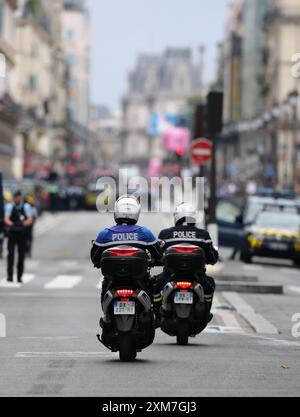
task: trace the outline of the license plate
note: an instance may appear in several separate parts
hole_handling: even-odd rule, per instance
[[[177,304],[193,304],[193,293],[191,292],[177,292],[175,295],[174,299],[174,303]]]
[[[114,314],[117,315],[134,315],[135,313],[135,302],[115,302],[114,305]]]
[[[285,251],[289,249],[287,248],[289,248],[287,244],[281,243],[271,243],[267,246],[271,249],[274,250],[280,250]]]

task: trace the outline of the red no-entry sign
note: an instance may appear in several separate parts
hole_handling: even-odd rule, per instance
[[[201,139],[194,141],[191,146],[191,157],[194,163],[200,165],[204,165],[208,163],[212,160],[213,144],[210,140],[206,139]]]

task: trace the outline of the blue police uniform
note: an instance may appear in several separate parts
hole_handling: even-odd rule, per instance
[[[137,225],[116,225],[100,232],[96,240],[93,244],[91,252],[91,260],[96,268],[100,268],[100,263],[102,254],[106,249],[122,245],[129,245],[149,251],[153,259],[158,263],[159,263],[163,255],[161,245],[150,230],[144,227]],[[105,279],[102,286],[102,299],[108,286],[109,285]]]

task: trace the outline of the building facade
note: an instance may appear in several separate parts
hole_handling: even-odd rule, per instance
[[[124,161],[146,164],[149,158],[161,157],[163,151],[160,137],[150,137],[148,133],[152,113],[165,114],[181,114],[187,111],[187,98],[198,95],[203,91],[203,50],[202,46],[199,50],[199,58],[196,64],[193,59],[193,55],[191,49],[168,49],[161,55],[153,55],[143,54],[138,57],[135,68],[130,74],[128,80],[128,91],[123,101],[124,155]]]
[[[93,134],[95,142],[94,153],[96,165],[107,164],[118,164],[122,161],[123,153],[123,146],[122,148],[123,141],[122,114],[112,112],[103,106],[95,106],[91,106],[90,115],[90,129]]]
[[[69,92],[68,103],[68,107],[71,120],[87,128],[89,120],[89,91],[90,69],[90,33],[89,16],[85,6],[85,0],[64,0],[63,23],[63,45],[68,73]]]
[[[19,148],[23,148],[24,157],[23,164],[23,173],[21,173],[22,165],[20,157],[18,163],[20,177],[33,175],[46,176],[50,170],[55,169],[63,174],[64,159],[66,152],[66,134],[65,130],[66,118],[66,99],[67,95],[64,57],[61,45],[61,16],[63,8],[62,0],[54,0],[50,3],[42,0],[24,1],[20,4],[16,18],[16,35],[17,63],[15,69],[16,82],[15,87],[15,97],[22,110],[22,115],[19,128]]]
[[[269,93],[266,98],[266,107],[270,109],[275,105],[283,107],[281,116],[272,127],[271,132],[275,143],[276,159],[276,169],[278,180],[281,187],[292,187],[296,184],[298,191],[300,191],[300,138],[299,134],[300,106],[299,102],[300,98],[300,77],[293,70],[293,62],[294,58],[300,51],[299,45],[300,33],[300,3],[296,0],[273,0],[273,6],[267,17],[265,28],[267,34],[268,44],[268,62],[266,68],[266,79],[269,87],[270,85]]]
[[[6,0],[0,2],[0,164],[1,170],[7,177],[14,176],[14,166],[17,156],[15,140],[17,132],[16,126],[17,126],[20,114],[19,108],[16,103],[15,92],[15,84],[16,80],[15,76],[16,58],[15,40],[16,38],[16,27],[14,15],[17,7],[17,2]]]
[[[300,33],[300,3],[296,0],[235,0],[230,13],[229,30],[225,39],[223,50],[224,62],[223,81],[225,97],[224,104],[224,128],[220,159],[225,170],[229,167],[236,177],[243,180],[255,179],[258,183],[281,188],[294,188],[299,168],[298,130],[299,110],[299,77],[292,75],[293,58],[298,51],[298,41]]]

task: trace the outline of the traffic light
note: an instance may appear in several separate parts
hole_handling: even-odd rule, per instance
[[[218,92],[213,91],[208,94],[207,101],[207,128],[209,135],[214,135],[219,133],[222,131],[223,123],[223,92]]]
[[[182,147],[181,147],[177,149],[176,152],[177,157],[181,158],[183,157],[185,153],[185,149]]]
[[[207,109],[206,105],[200,104],[198,104],[195,109],[194,120],[194,131],[193,133],[194,139],[198,139],[203,137],[207,137],[207,119],[206,121],[207,113]]]

